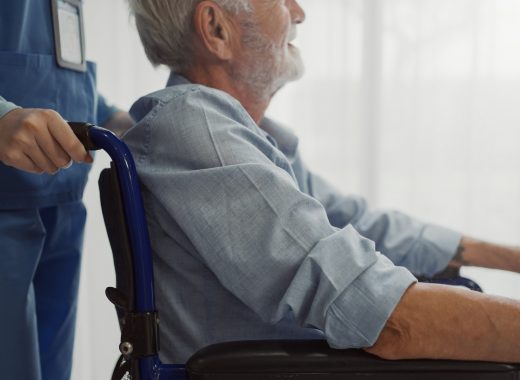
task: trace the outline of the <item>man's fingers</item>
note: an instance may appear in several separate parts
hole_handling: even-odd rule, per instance
[[[72,159],[77,162],[85,162],[89,163],[93,162],[92,158],[83,145],[75,135],[69,125],[62,119],[60,115],[53,111],[46,111],[48,116],[48,127],[51,135],[58,143],[66,154]]]

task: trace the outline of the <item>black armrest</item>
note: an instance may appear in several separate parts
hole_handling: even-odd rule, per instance
[[[330,348],[325,341],[252,341],[221,343],[204,348],[193,355],[186,365],[189,380],[261,380],[287,379],[296,380],[332,379],[339,380],[361,379],[366,380],[438,380],[519,380],[519,368],[513,365],[496,363],[422,360],[409,360],[391,361],[383,360],[359,350],[335,350]]]

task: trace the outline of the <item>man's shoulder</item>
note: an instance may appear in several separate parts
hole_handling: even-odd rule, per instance
[[[259,128],[239,102],[224,92],[199,85],[191,84],[179,84],[154,92],[139,99],[132,107],[131,113],[136,123],[123,137],[139,164],[143,162],[163,162],[184,161],[188,158],[193,161],[191,167],[213,167],[222,164],[222,155],[218,156],[220,151],[228,151],[233,141],[229,136],[247,135],[242,140],[257,140],[263,137]]]
[[[205,113],[209,111],[229,116],[236,120],[250,117],[240,103],[230,95],[222,91],[198,84],[190,84],[170,86],[142,97],[135,102],[130,111],[134,119],[138,122],[148,117],[153,117],[163,113],[173,113],[176,118],[182,119],[187,115],[193,116],[199,113]]]

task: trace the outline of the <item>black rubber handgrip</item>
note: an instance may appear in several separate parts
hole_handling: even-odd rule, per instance
[[[68,123],[75,134],[82,143],[85,146],[86,150],[99,150],[100,148],[95,145],[92,141],[90,137],[90,129],[95,126],[89,123],[81,122],[68,122]]]

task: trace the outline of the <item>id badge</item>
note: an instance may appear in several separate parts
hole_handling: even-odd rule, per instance
[[[57,65],[63,68],[84,72],[86,71],[85,45],[84,36],[84,27],[83,22],[82,5],[80,0],[51,0],[52,4],[52,9]]]

